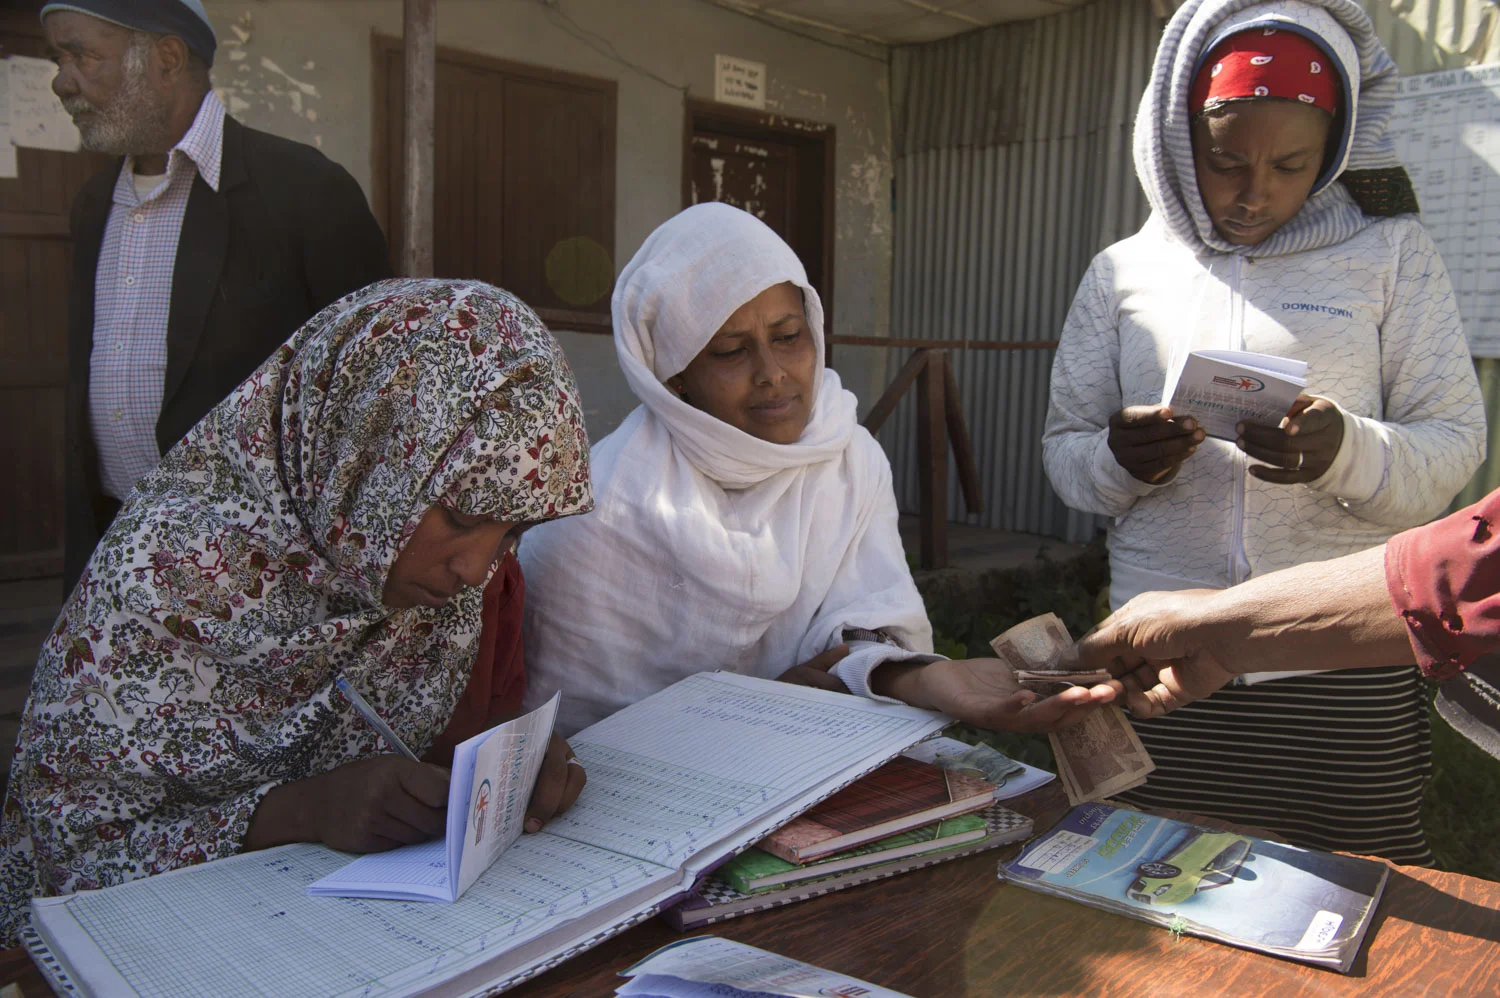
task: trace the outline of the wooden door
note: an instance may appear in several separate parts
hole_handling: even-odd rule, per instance
[[[614,271],[616,84],[612,81],[526,66],[447,48],[439,49],[436,72],[434,270],[441,277],[480,279],[510,290],[530,305],[554,328],[607,332]],[[394,261],[400,261],[404,236],[400,209],[404,178],[403,148],[404,64],[399,40],[377,37],[373,204],[385,224]]]
[[[0,581],[61,575],[63,535],[64,386],[66,375],[67,288],[71,277],[70,209],[75,195],[91,175],[111,163],[110,156],[17,149],[18,178],[0,180],[0,468],[5,469],[4,514],[0,516]],[[46,45],[35,13],[0,12],[0,58],[15,55],[45,57]]]
[[[691,203],[709,201],[723,202],[740,208],[759,218],[790,243],[797,238],[797,149],[789,144],[770,141],[749,141],[731,135],[699,129],[691,135]]]
[[[826,332],[832,332],[834,198],[833,185],[835,131],[827,124],[795,120],[703,101],[688,101],[684,172],[684,205],[708,201],[726,202],[756,215],[787,241],[804,265],[810,282],[823,299]]]

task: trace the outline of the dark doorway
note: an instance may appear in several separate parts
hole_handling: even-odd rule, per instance
[[[0,179],[0,424],[7,429],[0,441],[0,465],[6,468],[6,516],[0,519],[0,581],[61,576],[63,532],[64,393],[67,347],[67,290],[71,275],[72,246],[69,225],[72,200],[91,175],[113,162],[108,156],[17,148],[17,178]],[[16,55],[45,58],[47,53],[39,19],[32,13],[5,11],[0,12],[0,58]]]
[[[802,261],[811,283],[823,300],[828,334],[832,332],[835,131],[833,126],[704,101],[688,101],[684,175],[684,206],[707,201],[722,201],[755,214],[786,240]]]

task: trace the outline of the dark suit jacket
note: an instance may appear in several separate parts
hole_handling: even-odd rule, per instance
[[[346,293],[392,275],[386,243],[361,190],[349,173],[311,147],[249,128],[225,118],[219,191],[197,177],[190,193],[175,258],[167,337],[167,367],[156,437],[163,455],[309,318]],[[88,410],[88,382],[94,320],[95,274],[120,165],[92,177],[74,201],[71,224],[75,253],[69,308],[66,434],[64,584],[71,590],[108,522],[114,505],[102,493]]]

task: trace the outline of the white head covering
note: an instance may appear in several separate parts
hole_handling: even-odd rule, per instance
[[[846,448],[856,423],[856,400],[824,366],[823,307],[798,257],[774,231],[749,213],[722,203],[710,202],[688,208],[655,230],[621,273],[612,301],[616,348],[625,377],[639,400],[663,421],[678,448],[707,476],[725,487],[741,487],[759,482],[779,471],[834,458]],[[808,327],[816,346],[815,397],[809,422],[796,444],[784,445],[761,440],[681,400],[664,382],[687,367],[737,309],[770,287],[789,282],[801,288]]]
[[[1377,220],[1366,216],[1345,187],[1333,182],[1346,171],[1389,170],[1400,166],[1387,131],[1399,72],[1377,37],[1368,15],[1354,0],[1187,0],[1169,22],[1157,51],[1152,77],[1142,98],[1135,125],[1134,156],[1138,175],[1155,215],[1177,239],[1197,250],[1275,256],[1323,248],[1343,241]],[[1331,55],[1345,83],[1342,133],[1334,167],[1325,173],[1297,214],[1255,247],[1231,244],[1218,234],[1202,203],[1192,153],[1189,96],[1198,70],[1207,54],[1227,36],[1255,27],[1293,30],[1316,42]]]
[[[544,524],[528,532],[520,553],[528,591],[525,634],[528,706],[563,691],[557,729],[567,735],[689,674],[718,668],[771,678],[841,642],[845,627],[884,631],[911,651],[930,651],[932,635],[899,540],[889,464],[877,443],[856,421],[856,400],[823,365],[822,305],[791,248],[753,215],[716,202],[690,208],[657,228],[622,272],[613,299],[616,345],[625,377],[643,404],[591,451],[596,513],[563,526]],[[817,356],[817,391],[808,424],[796,444],[778,444],[758,439],[684,402],[663,383],[691,363],[733,312],[766,289],[787,281],[801,288]]]

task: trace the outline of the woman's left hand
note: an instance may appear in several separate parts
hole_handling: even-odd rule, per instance
[[[528,833],[539,832],[547,821],[567,810],[575,802],[586,782],[585,769],[563,737],[553,734],[530,800],[523,830]]]
[[[922,708],[940,711],[960,721],[992,730],[1031,732],[1048,731],[1078,723],[1092,710],[1114,698],[1115,691],[1108,686],[1072,687],[1045,699],[1017,684],[1010,666],[997,659],[939,660],[925,664],[891,663],[880,666],[872,675],[874,691]]]
[[[1236,445],[1250,457],[1267,463],[1248,467],[1249,473],[1262,481],[1280,484],[1308,483],[1322,477],[1332,465],[1341,447],[1344,435],[1344,423],[1338,408],[1328,399],[1300,395],[1277,427],[1251,423],[1238,424]]]

